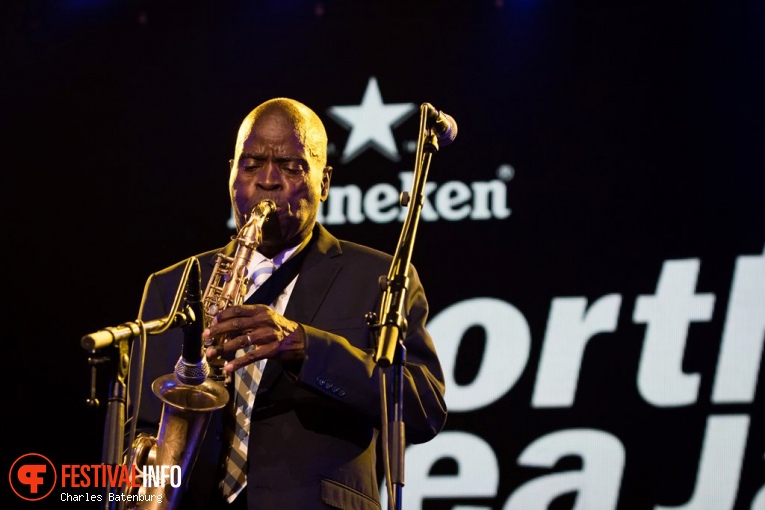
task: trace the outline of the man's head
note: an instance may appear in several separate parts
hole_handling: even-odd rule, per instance
[[[264,224],[263,241],[259,250],[271,258],[283,249],[299,244],[309,235],[315,223],[320,203],[327,199],[332,170],[327,164],[327,136],[322,121],[310,108],[294,100],[286,98],[276,98],[265,102],[254,109],[242,122],[237,138],[234,157],[231,161],[230,192],[238,229],[244,225],[253,207],[266,197],[277,203],[277,213]]]

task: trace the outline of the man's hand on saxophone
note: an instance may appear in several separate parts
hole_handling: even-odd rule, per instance
[[[273,358],[283,362],[299,361],[304,357],[305,333],[299,324],[282,316],[265,304],[231,306],[218,314],[209,327],[204,330],[202,336],[205,341],[214,340],[217,346],[205,349],[207,358],[223,357],[228,360],[223,369],[228,373],[260,359]],[[237,357],[233,357],[238,349],[245,349],[245,353]]]

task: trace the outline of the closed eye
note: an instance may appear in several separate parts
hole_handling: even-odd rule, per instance
[[[292,175],[299,175],[305,173],[308,167],[306,162],[304,160],[297,158],[276,158],[275,161],[280,171]],[[266,158],[262,158],[251,156],[240,158],[240,167],[244,170],[248,172],[256,171],[264,167],[269,160]]]

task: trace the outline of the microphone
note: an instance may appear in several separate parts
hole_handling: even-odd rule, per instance
[[[427,110],[428,127],[432,129],[437,138],[440,145],[445,146],[450,144],[455,140],[458,131],[456,122],[454,118],[442,111],[437,110],[432,104],[425,103]]]
[[[187,284],[186,299],[192,321],[184,326],[184,338],[181,356],[175,366],[175,375],[182,383],[192,385],[201,385],[207,378],[210,370],[207,361],[203,356],[202,349],[203,313],[201,299],[201,278],[199,261],[194,258]]]

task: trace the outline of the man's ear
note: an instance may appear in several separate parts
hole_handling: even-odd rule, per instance
[[[325,201],[328,197],[329,190],[332,172],[332,166],[326,166],[323,170],[322,180],[321,185],[321,202]]]
[[[229,170],[232,170],[234,166],[234,159],[230,159],[228,160],[229,166]]]

